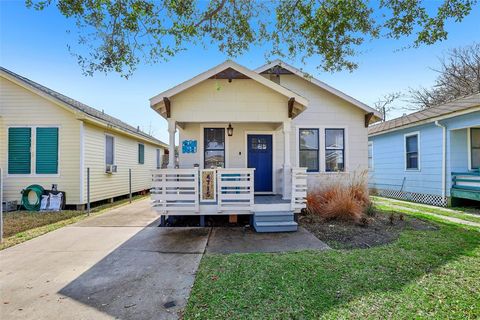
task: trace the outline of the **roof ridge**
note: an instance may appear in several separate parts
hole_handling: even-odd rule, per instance
[[[117,118],[95,108],[94,108],[47,87],[41,84],[1,66],[0,65],[0,70],[30,86],[41,91],[57,100],[58,100],[68,105],[73,108],[90,116],[109,123],[116,126],[125,131],[142,136],[142,137],[150,139],[160,144],[167,145],[160,140],[144,132],[139,130],[133,126]]]

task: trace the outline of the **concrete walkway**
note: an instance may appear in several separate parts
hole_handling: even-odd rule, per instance
[[[432,216],[437,218],[456,223],[469,226],[480,227],[480,223],[475,222],[461,219],[461,218],[452,217],[425,211],[420,210],[405,206],[402,206],[402,202],[397,200],[383,199],[377,198],[374,203],[391,207],[393,209],[398,209],[408,211],[415,213],[419,213]],[[476,215],[464,213],[460,211],[442,208],[436,208],[434,209],[439,209],[439,211],[443,211],[451,213],[459,214],[460,215],[465,214],[470,216],[474,216]],[[421,207],[421,204],[415,204],[415,206]],[[433,206],[425,206],[430,208]]]
[[[150,209],[150,200],[147,199],[114,209],[106,213],[57,230],[10,248],[0,251],[0,319],[177,319],[185,306],[201,259],[208,244],[208,251],[214,253],[249,252],[273,252],[311,249],[323,250],[329,247],[302,228],[296,233],[258,234],[251,231],[244,233],[242,228],[158,228],[158,215]]]
[[[150,209],[149,200],[144,200],[113,210],[100,216],[91,218],[74,225],[60,229],[0,252],[0,319],[178,319],[178,312],[184,308],[200,261],[208,239],[209,229],[191,228],[176,229],[149,227],[159,216]]]

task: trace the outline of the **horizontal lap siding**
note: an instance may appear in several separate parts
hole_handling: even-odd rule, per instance
[[[156,146],[143,142],[145,149],[144,164],[138,164],[138,145],[139,141],[133,138],[97,127],[90,124],[85,124],[85,191],[85,202],[87,198],[86,191],[86,168],[90,168],[90,201],[97,201],[128,194],[129,190],[129,182],[128,175],[129,169],[132,169],[132,192],[135,192],[151,188],[151,170],[156,169]],[[111,174],[105,173],[105,133],[114,136],[114,162],[118,168],[118,172]]]
[[[376,136],[370,137],[370,141],[373,141],[374,170],[370,172],[370,186],[379,189],[385,189],[400,190],[403,182],[403,191],[429,194],[442,195],[442,129],[432,124],[425,125]],[[404,138],[404,134],[420,131],[420,171],[409,171],[405,170]]]
[[[58,184],[58,189],[66,192],[67,204],[78,204],[80,200],[80,183],[79,179],[80,163],[80,148],[79,144],[80,130],[80,123],[72,113],[42,97],[27,90],[4,78],[0,78],[0,165],[4,170],[4,199],[8,201],[15,200],[20,201],[20,191],[31,184],[39,184],[48,189],[54,184]],[[38,176],[26,177],[5,174],[7,170],[7,152],[8,126],[59,126],[59,176],[42,177]],[[34,165],[36,158],[31,158]],[[32,129],[32,135],[36,134]]]
[[[291,161],[292,165],[298,166],[297,160],[298,146],[299,140],[296,128],[321,127],[320,136],[320,173],[308,175],[308,180],[309,188],[313,188],[327,181],[338,179],[346,179],[350,176],[342,173],[324,173],[325,164],[324,157],[325,133],[324,128],[346,128],[345,133],[345,138],[346,142],[345,146],[346,168],[349,173],[358,173],[367,169],[368,165],[368,145],[367,130],[364,125],[364,116],[366,112],[357,107],[305,80],[295,75],[280,75],[280,84],[308,99],[310,104],[307,109],[292,121],[292,129],[290,137],[291,153]]]

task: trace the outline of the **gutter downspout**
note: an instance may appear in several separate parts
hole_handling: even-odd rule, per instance
[[[442,196],[445,200],[446,198],[446,156],[447,156],[446,152],[446,148],[447,140],[446,142],[447,134],[446,136],[447,127],[443,124],[441,124],[437,119],[434,124],[442,129]]]

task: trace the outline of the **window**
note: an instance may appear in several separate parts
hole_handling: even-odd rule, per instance
[[[9,128],[8,133],[8,174],[31,174],[31,128]]]
[[[471,147],[471,169],[480,169],[480,128],[471,128],[470,131],[471,137],[470,135]]]
[[[58,174],[58,128],[52,128],[40,127],[36,129],[36,174]]]
[[[225,128],[204,128],[204,168],[219,167],[225,167]]]
[[[105,161],[106,165],[113,165],[114,163],[114,137],[109,135],[107,135],[105,136],[106,140],[105,157]]]
[[[144,144],[138,144],[138,164],[144,164],[144,158],[145,148]]]
[[[161,156],[160,149],[156,149],[156,168],[159,169],[161,168]]]
[[[405,149],[406,169],[409,170],[418,170],[419,168],[419,148],[418,144],[419,137],[418,133],[414,133],[416,134],[410,134],[405,136]]]
[[[319,129],[299,129],[299,161],[301,167],[306,167],[308,172],[319,172]]]
[[[58,165],[59,131],[58,127],[16,127],[8,129],[8,174],[32,174],[32,158],[35,154],[35,167],[33,171],[36,174],[58,174]]]
[[[374,142],[370,141],[368,143],[368,168],[369,170],[373,170],[373,143]]]
[[[325,172],[337,172],[345,170],[345,164],[344,160],[345,156],[345,151],[344,147],[345,143],[344,134],[344,129],[325,129]]]

